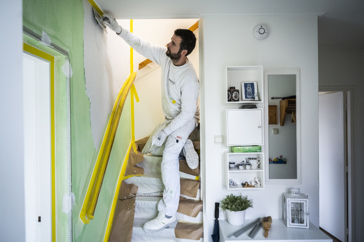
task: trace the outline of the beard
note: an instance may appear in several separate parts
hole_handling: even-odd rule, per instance
[[[170,49],[168,47],[166,54],[171,60],[179,60],[181,58],[181,54],[182,50],[181,49],[177,52],[179,53],[171,53]]]

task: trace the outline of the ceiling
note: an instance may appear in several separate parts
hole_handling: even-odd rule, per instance
[[[212,15],[253,15],[310,14],[318,15],[318,34],[320,47],[347,48],[360,48],[364,49],[364,0],[186,0],[182,1],[172,0],[160,0],[156,1],[144,0],[96,0],[96,2],[104,12],[108,12],[118,19],[126,19],[171,18],[201,18]],[[186,6],[192,6],[187,9]]]

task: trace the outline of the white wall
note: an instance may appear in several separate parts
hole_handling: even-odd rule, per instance
[[[356,185],[351,190],[354,196],[354,202],[356,205],[356,209],[353,214],[356,224],[354,238],[357,241],[363,241],[364,237],[363,223],[362,218],[364,214],[364,209],[362,205],[364,202],[364,194],[362,184],[364,184],[364,179],[363,175],[364,169],[364,164],[362,161],[362,150],[364,146],[364,129],[363,125],[364,113],[364,94],[364,49],[326,48],[320,48],[319,57],[320,74],[319,79],[320,90],[325,90],[325,87],[333,87],[345,89],[351,87],[354,92],[354,102],[353,111],[352,130],[354,145],[354,154],[352,154],[352,159],[354,163],[352,168],[354,179]]]
[[[0,213],[2,218],[0,221],[0,241],[24,241],[25,237],[24,176],[24,151],[23,140],[24,136],[23,129],[23,101],[22,94],[23,90],[22,69],[22,0],[14,0],[2,2],[2,16],[6,19],[11,19],[11,21],[0,21],[0,28],[4,36],[1,41],[0,50],[0,71],[1,75],[0,94],[1,115],[0,128],[0,145],[1,149],[0,156],[0,161],[2,165],[0,172],[0,188],[1,200]]]
[[[224,153],[228,148],[220,144],[214,144],[214,135],[225,135],[225,109],[230,107],[225,101],[226,94],[225,85],[225,67],[241,65],[261,65],[265,68],[300,68],[301,77],[302,139],[302,160],[304,164],[302,168],[302,185],[299,186],[302,192],[308,195],[310,199],[310,220],[317,226],[319,221],[318,177],[318,57],[317,34],[317,17],[307,15],[296,16],[288,15],[286,16],[206,16],[203,20],[203,70],[202,88],[204,93],[201,107],[203,114],[201,121],[204,135],[203,145],[206,179],[206,198],[204,202],[207,208],[205,212],[207,217],[205,221],[209,226],[205,234],[210,235],[214,218],[214,203],[219,201],[230,193],[225,187],[223,170]],[[281,213],[281,195],[290,185],[267,185],[264,191],[244,191],[243,195],[247,195],[254,200],[254,208],[247,211],[247,218],[253,218],[270,215],[274,218],[279,218]],[[261,23],[267,24],[270,30],[270,35],[266,40],[260,41],[254,38],[252,32],[255,25]]]

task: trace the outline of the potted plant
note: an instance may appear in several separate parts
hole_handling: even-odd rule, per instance
[[[247,208],[253,207],[253,203],[251,199],[250,201],[247,196],[239,196],[241,195],[236,196],[232,194],[230,194],[225,197],[221,202],[221,207],[223,211],[226,211],[227,217],[228,222],[233,225],[240,225],[244,224],[245,220],[245,213]]]

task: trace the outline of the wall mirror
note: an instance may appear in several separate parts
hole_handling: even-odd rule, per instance
[[[265,130],[265,160],[267,169],[266,176],[266,180],[267,184],[279,184],[283,185],[292,184],[300,184],[301,180],[300,129],[300,80],[299,69],[272,69],[265,71],[265,124],[267,128]]]

